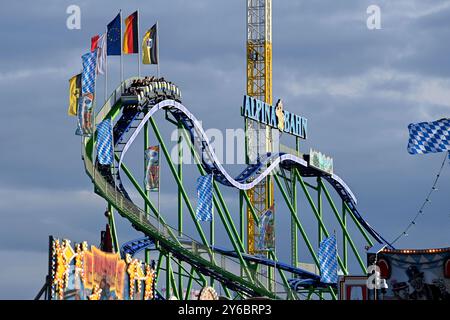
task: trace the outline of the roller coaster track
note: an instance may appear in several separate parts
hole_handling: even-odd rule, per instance
[[[322,176],[332,185],[349,207],[356,218],[365,230],[369,232],[377,242],[388,244],[361,216],[356,209],[356,200],[353,194],[344,182],[337,175],[325,175],[321,172],[308,166],[306,161],[294,155],[283,153],[268,154],[255,164],[250,165],[240,174],[236,178],[232,178],[218,161],[206,135],[196,118],[179,102],[180,98],[179,94],[169,95],[154,87],[145,89],[145,97],[131,97],[132,103],[136,100],[140,107],[134,112],[122,113],[114,128],[114,139],[116,155],[119,159],[115,177],[111,173],[110,168],[101,167],[93,159],[96,131],[93,136],[83,138],[82,158],[84,162],[86,172],[95,186],[96,192],[112,204],[121,215],[130,221],[135,229],[144,233],[149,239],[160,246],[164,250],[171,253],[173,257],[186,262],[202,274],[213,278],[224,284],[228,288],[237,292],[244,296],[264,296],[277,299],[282,297],[267,290],[256,278],[242,277],[226,270],[223,266],[224,263],[237,263],[230,253],[213,251],[185,235],[177,236],[178,232],[161,220],[145,212],[132,202],[123,185],[120,178],[120,172],[125,154],[147,121],[157,112],[163,110],[170,113],[190,132],[192,143],[200,147],[205,151],[208,161],[202,161],[202,165],[207,173],[213,173],[216,181],[224,185],[244,190],[250,189],[279,166],[287,169],[298,168],[301,174],[307,176]],[[128,88],[136,77],[125,81],[115,90],[95,117],[95,123],[99,123],[103,120],[109,118],[113,119],[120,114],[121,108],[130,97],[122,97],[123,88]],[[215,259],[220,259],[222,266],[218,265]],[[286,295],[292,289],[285,287]]]
[[[308,166],[307,162],[303,159],[291,154],[281,153],[269,153],[264,157],[254,164],[249,165],[244,171],[235,178],[231,177],[219,161],[210,144],[207,136],[199,122],[189,110],[180,103],[174,100],[165,100],[158,103],[152,107],[141,121],[121,152],[118,169],[119,174],[121,169],[121,164],[125,156],[127,151],[143,128],[146,122],[156,113],[161,110],[168,110],[176,119],[181,121],[186,129],[190,132],[192,144],[199,145],[206,151],[207,160],[203,156],[202,165],[207,173],[214,174],[214,179],[224,185],[234,187],[241,190],[247,190],[251,189],[280,166],[280,165],[289,170],[293,168],[297,168],[302,176],[320,176],[325,178],[339,194],[346,203],[360,223],[372,236],[377,242],[385,244],[391,247],[389,243],[370,226],[362,217],[359,213],[356,207],[356,199],[351,190],[340,177],[334,174],[331,175],[325,174],[321,171]]]

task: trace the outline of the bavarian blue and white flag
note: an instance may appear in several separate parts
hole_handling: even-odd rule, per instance
[[[210,175],[202,176],[197,179],[197,191],[198,201],[196,213],[196,217],[197,221],[207,222],[212,220],[213,200],[213,177],[210,173]]]
[[[90,93],[94,93],[95,87],[96,71],[97,53],[97,49],[96,51],[87,53],[82,56],[82,65],[83,69],[82,76],[82,94]]]
[[[101,122],[97,127],[97,159],[101,165],[112,165],[113,161],[114,154],[113,143],[112,124],[110,119],[106,119]]]
[[[337,249],[337,244],[335,235],[333,235],[328,238],[322,241],[320,244],[318,255],[320,268],[321,278],[322,283],[338,283],[338,272]]]
[[[87,53],[82,56],[82,65],[83,69],[81,79],[81,95],[79,100],[78,115],[77,113],[78,121],[78,127],[76,133],[78,135],[88,136],[92,134],[92,123],[93,109],[94,97],[96,74],[96,69],[97,49],[96,51]]]
[[[408,127],[410,136],[407,149],[410,154],[423,154],[432,153],[445,152],[450,150],[450,119],[444,119],[446,118],[431,122],[412,123]]]

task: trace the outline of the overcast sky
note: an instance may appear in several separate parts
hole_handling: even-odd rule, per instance
[[[0,53],[0,88],[2,99],[0,111],[0,138],[2,150],[0,160],[0,298],[33,298],[44,281],[47,267],[48,234],[98,245],[100,231],[105,225],[103,200],[94,194],[80,158],[80,138],[74,135],[75,119],[67,116],[68,79],[81,70],[80,56],[89,50],[90,37],[105,30],[106,24],[122,9],[125,16],[139,8],[142,31],[159,21],[161,73],[179,86],[183,93],[183,102],[203,123],[204,128],[241,128],[243,124],[239,109],[245,89],[245,1],[190,0],[114,1],[46,1],[19,1],[3,3],[0,13],[2,46]],[[430,188],[444,156],[440,154],[412,156],[406,152],[408,123],[435,120],[448,116],[450,108],[450,1],[412,0],[349,0],[345,1],[305,0],[289,1],[273,0],[273,66],[274,98],[283,98],[285,108],[308,118],[309,137],[301,146],[306,153],[312,147],[334,157],[335,172],[346,181],[358,199],[358,208],[370,224],[388,240],[395,238],[414,216]],[[419,223],[396,245],[411,248],[444,247],[450,243],[449,168],[448,162],[437,190]],[[72,3],[81,7],[81,30],[66,29],[66,8]],[[169,178],[164,180],[162,187],[162,207],[165,212],[175,212],[172,199],[176,191]],[[381,30],[368,30],[366,8],[372,4],[381,6]],[[118,217],[119,240],[124,241],[140,236],[124,218]],[[118,85],[118,58],[110,58],[109,89]],[[136,75],[137,65],[135,57],[124,57],[126,76]],[[283,239],[280,221],[288,221],[288,211],[278,209],[277,234]],[[234,191],[223,190],[237,219],[236,199]],[[131,168],[142,170],[137,159],[143,155],[136,146],[134,155],[129,158]],[[158,123],[168,141],[172,128],[159,117]],[[104,79],[99,78],[97,96],[103,100]],[[193,187],[196,174],[188,173],[184,179]],[[155,67],[144,67],[142,73],[155,74]],[[281,250],[280,255],[288,258],[288,252]],[[162,174],[168,176],[167,165]],[[314,224],[307,229],[316,230]]]

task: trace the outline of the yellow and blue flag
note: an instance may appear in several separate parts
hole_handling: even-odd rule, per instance
[[[68,115],[72,116],[76,116],[77,114],[78,105],[78,101],[81,95],[81,72],[80,74],[73,76],[69,81],[69,102]]]

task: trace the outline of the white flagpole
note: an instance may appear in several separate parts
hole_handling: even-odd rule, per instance
[[[140,64],[141,56],[141,50],[139,44],[140,31],[140,27],[139,20],[140,20],[139,15],[139,8],[137,11],[137,33],[138,51],[138,77],[142,76],[141,75]]]
[[[123,61],[122,44],[123,46],[122,39],[122,10],[120,9],[120,44],[120,67],[121,85],[121,90],[122,88],[122,83],[124,78],[123,71]]]
[[[108,62],[107,53],[107,38],[108,34],[107,29],[106,27],[105,40],[105,48],[101,48],[106,52],[105,57],[105,62],[104,60],[105,66],[105,83],[104,87],[105,89],[105,95],[104,93],[105,99],[105,104],[108,97],[108,65],[107,60]]]
[[[159,48],[160,45],[159,40],[159,24],[157,20],[156,24],[157,40],[156,38],[157,48],[157,62],[158,60],[157,67],[157,76],[159,79],[160,75],[160,65]]]
[[[160,154],[161,149],[159,144],[158,149],[158,166],[159,164],[158,171],[158,192],[157,196],[158,204],[158,231],[160,231],[160,218],[161,214],[160,209],[160,199],[161,181],[161,175],[160,177],[161,170],[161,166],[162,164]]]

